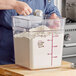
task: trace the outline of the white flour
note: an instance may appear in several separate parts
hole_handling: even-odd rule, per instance
[[[15,36],[13,37],[26,37],[30,39],[35,37],[42,36],[47,36],[51,33],[49,28],[46,26],[38,26],[40,27],[33,28],[28,31],[30,32],[25,32],[13,35]]]
[[[43,25],[35,28],[30,29],[29,32],[25,32],[27,31],[17,34],[15,34],[14,37],[26,37],[30,39],[33,38],[40,36],[43,37],[50,36],[48,35],[52,34],[53,31],[56,35],[56,33],[60,33],[60,32],[55,30],[55,31],[52,30],[51,32],[51,29],[46,26]]]

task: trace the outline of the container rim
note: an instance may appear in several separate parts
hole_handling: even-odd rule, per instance
[[[17,17],[26,17],[24,16],[12,16],[12,18],[20,19],[30,21],[29,19],[19,18]],[[66,20],[66,18],[65,17],[61,17],[61,18],[58,19],[60,20]],[[59,20],[57,19],[41,19],[44,20]],[[30,20],[33,21],[39,21],[37,20]]]

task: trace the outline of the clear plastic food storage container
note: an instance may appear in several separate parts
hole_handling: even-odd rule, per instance
[[[50,68],[62,66],[61,65],[62,58],[63,46],[64,30],[65,20],[64,18],[60,19],[42,19],[41,17],[33,16],[14,16],[13,19],[13,32],[14,42],[15,58],[15,63],[22,66],[26,67],[30,69],[35,69]]]

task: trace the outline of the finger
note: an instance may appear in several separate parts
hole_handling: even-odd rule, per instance
[[[25,9],[24,12],[27,14],[25,15],[29,15],[31,13],[27,10],[29,9]]]
[[[27,15],[24,10],[23,12],[22,10],[21,15],[27,16],[25,15]]]
[[[54,22],[54,23],[58,28],[60,25],[60,19],[56,19]]]
[[[29,12],[32,13],[32,10],[29,5],[26,5]]]
[[[26,16],[26,15],[25,11],[23,15]]]
[[[32,9],[30,8],[28,8],[28,10],[31,14],[32,13]]]

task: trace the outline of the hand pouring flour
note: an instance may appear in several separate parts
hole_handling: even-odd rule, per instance
[[[43,22],[42,23],[41,25],[41,22],[39,24],[39,22],[36,23],[35,21],[36,26],[37,24],[38,23],[39,26],[29,29],[28,33],[26,30],[24,31],[25,28],[21,28],[19,25],[19,27],[15,25],[14,27],[15,31],[20,31],[15,34],[14,35],[14,39],[15,55],[15,63],[22,66],[32,69],[36,69],[47,68],[57,67],[61,66],[62,57],[63,43],[63,37],[64,33],[63,30],[57,29],[58,30],[49,28],[45,25],[48,23],[45,22],[47,21]],[[23,31],[22,31],[19,29],[16,30],[15,28],[18,28],[16,27],[23,29]],[[45,24],[43,25],[42,24]]]

